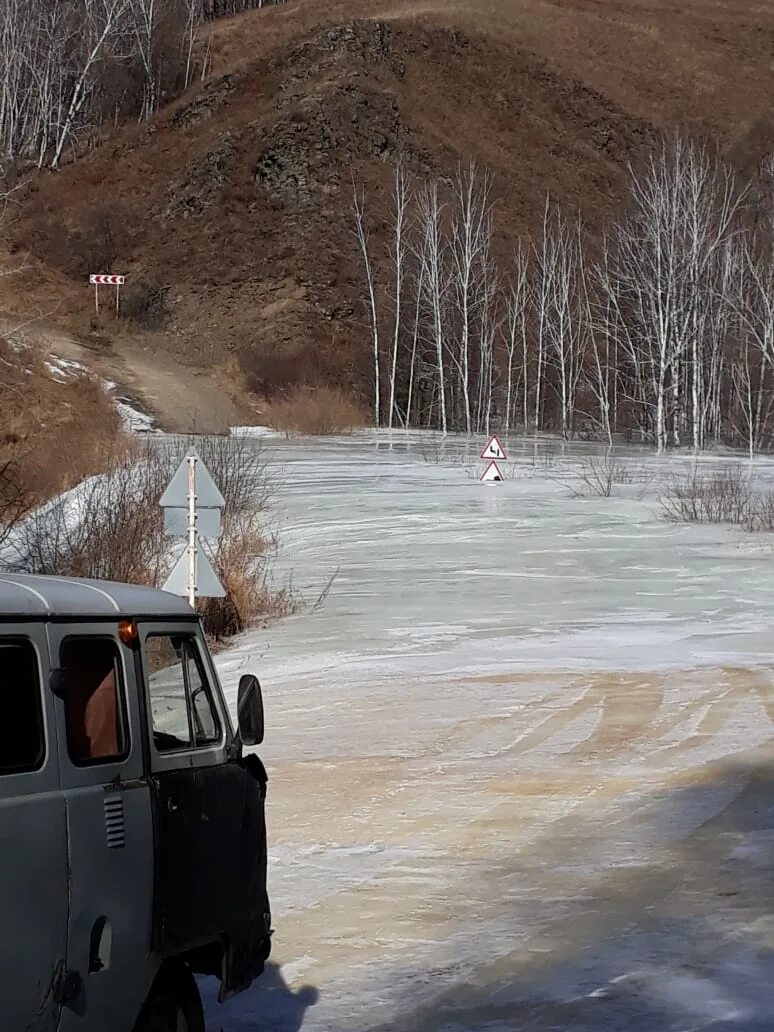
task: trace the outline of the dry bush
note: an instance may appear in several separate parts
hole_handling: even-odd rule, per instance
[[[254,529],[247,528],[241,532],[235,532],[233,526],[226,530],[213,559],[214,568],[226,591],[226,597],[202,599],[201,614],[206,631],[214,639],[221,640],[232,636],[251,626],[263,625],[274,619],[289,615],[298,609],[298,601],[291,587],[275,588],[270,585],[268,578],[267,560],[274,552],[275,541]]]
[[[555,457],[548,455],[543,457],[542,467],[550,474],[550,478],[568,488],[574,497],[578,498],[592,496],[610,498],[617,486],[632,483],[635,479],[633,473],[620,463],[614,452],[610,451],[603,455],[584,458],[567,470],[557,469]]]
[[[157,503],[165,484],[168,468],[161,455],[148,450],[138,458],[128,454],[116,458],[103,474],[90,478],[71,491],[38,508],[18,529],[15,538],[13,568],[24,572],[77,577],[90,577],[151,585],[158,584],[164,572],[168,543],[164,535],[162,515]]]
[[[370,424],[371,420],[365,407],[340,388],[322,387],[298,387],[283,398],[277,398],[267,403],[264,410],[264,417],[269,425],[284,432],[311,435],[328,435],[341,433]]]
[[[213,371],[213,381],[235,406],[248,410],[251,409],[255,411],[259,410],[259,400],[252,390],[247,374],[237,358],[233,355],[229,355],[226,359],[215,367]]]
[[[676,482],[660,500],[662,514],[672,522],[727,523],[744,527],[750,530],[774,530],[774,494],[755,490],[739,465],[721,471],[703,474],[695,469],[689,479],[682,483]]]
[[[583,487],[582,493],[590,493],[600,497],[611,497],[615,485],[626,481],[626,473],[619,465],[613,452],[608,452],[603,456],[592,456],[582,462],[579,477]]]
[[[162,328],[166,323],[168,315],[167,297],[170,289],[170,285],[163,285],[144,277],[136,277],[128,282],[121,294],[120,311],[122,318],[148,330]]]
[[[245,374],[250,391],[256,396],[270,400],[288,396],[293,392],[313,386],[334,388],[342,384],[366,384],[370,382],[370,366],[363,366],[362,356],[352,351],[342,339],[333,334],[330,339],[298,344],[294,347],[282,340],[257,343],[248,336],[241,341],[237,353],[239,362]]]
[[[758,494],[755,499],[751,508],[750,516],[748,526],[751,531],[774,531],[774,492],[769,491]]]
[[[30,512],[32,505],[28,494],[22,486],[22,470],[18,463],[8,460],[0,465],[0,549],[9,540],[15,529]]]
[[[115,407],[100,381],[77,370],[62,380],[53,375],[42,352],[32,347],[19,348],[7,340],[0,340],[0,407],[3,417],[0,433],[0,466],[10,462],[16,471],[16,486],[29,502],[40,503],[75,485],[85,478],[105,468],[115,455],[124,453],[132,447]]]
[[[161,586],[171,569],[173,540],[165,534],[159,498],[191,443],[190,439],[169,444],[146,443],[143,451],[117,456],[105,472],[80,484],[76,489],[35,510],[13,533],[13,554],[7,565],[17,571],[108,579]],[[291,588],[272,589],[268,581],[268,568],[275,551],[275,539],[264,527],[271,486],[259,448],[237,437],[197,439],[196,447],[219,487],[226,502],[222,535],[211,548],[209,542],[203,544],[228,594],[222,599],[203,599],[199,604],[206,633],[220,639],[292,611],[296,603]]]

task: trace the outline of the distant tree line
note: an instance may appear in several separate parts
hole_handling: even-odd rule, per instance
[[[639,167],[630,167],[629,194],[620,216],[592,239],[579,215],[570,215],[547,196],[538,234],[515,241],[507,264],[494,258],[495,216],[490,175],[472,165],[459,169],[451,188],[434,181],[410,183],[403,164],[396,167],[387,251],[374,245],[362,190],[354,189],[354,226],[363,269],[372,357],[375,424],[487,433],[493,428],[556,431],[566,438],[596,435],[611,441],[621,432],[664,449],[688,445],[700,450],[722,442],[756,451],[774,447],[774,159],[763,162],[757,182],[740,185],[734,171],[705,145],[676,135],[664,140]]]
[[[197,56],[198,33],[202,22],[270,4],[274,0],[0,0],[0,172],[29,167],[59,166],[67,150],[97,137],[102,126],[128,118],[147,120],[153,116],[161,104],[189,86],[195,75],[206,71],[208,55]]]

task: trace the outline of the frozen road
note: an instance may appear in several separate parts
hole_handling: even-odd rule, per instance
[[[573,497],[567,481],[587,451],[513,441],[505,484],[480,485],[475,451],[465,441],[365,434],[339,441],[271,440],[268,453],[283,473],[279,496],[283,570],[293,570],[296,585],[311,595],[341,570],[323,607],[246,638],[218,660],[225,688],[232,699],[240,673],[256,669],[264,685],[268,725],[270,884],[276,927],[274,965],[249,993],[209,1010],[210,1032],[325,1032],[495,1030],[642,1032],[771,1029],[774,1001],[774,542],[727,528],[674,526],[660,520],[656,495],[687,460],[664,463],[632,454],[624,461],[629,473],[613,498]],[[762,463],[757,475],[771,479],[774,468]]]

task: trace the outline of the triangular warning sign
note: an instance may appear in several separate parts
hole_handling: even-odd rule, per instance
[[[481,481],[486,482],[503,481],[504,479],[503,475],[496,461],[492,460],[489,465],[480,478]]]
[[[224,597],[226,593],[203,549],[199,546],[196,552],[196,597]],[[185,547],[161,590],[180,596],[187,596],[188,592],[189,564],[189,548]]]
[[[161,507],[185,507],[188,503],[188,482],[189,472],[188,457],[196,458],[195,469],[195,482],[197,506],[222,509],[225,505],[225,501],[221,493],[215,484],[209,472],[195,449],[191,448],[175,472],[160,499],[159,503]]]
[[[507,456],[497,436],[492,434],[486,446],[481,453],[481,459],[493,459],[506,460]]]

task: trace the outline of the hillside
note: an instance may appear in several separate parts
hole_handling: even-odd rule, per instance
[[[368,391],[368,349],[359,302],[361,279],[352,220],[352,177],[367,188],[368,219],[379,237],[393,163],[401,152],[412,174],[449,175],[460,158],[472,158],[493,171],[502,248],[521,231],[535,227],[546,189],[570,205],[580,204],[592,227],[599,226],[621,197],[626,163],[636,159],[660,130],[679,126],[711,135],[740,169],[750,172],[774,139],[774,7],[751,0],[686,0],[678,5],[660,0],[439,0],[427,4],[402,0],[297,0],[210,26],[213,75],[163,112],[151,126],[119,128],[100,148],[36,182],[11,230],[15,253],[30,255],[27,274],[2,283],[4,308],[16,315],[50,311],[66,331],[91,339],[95,354],[122,359],[138,396],[154,376],[134,369],[158,356],[184,378],[217,370],[216,385],[235,368],[234,355],[246,362],[258,385],[270,390],[296,382],[330,380]],[[92,299],[84,277],[97,265],[130,275],[126,298],[136,322],[90,324]]]

